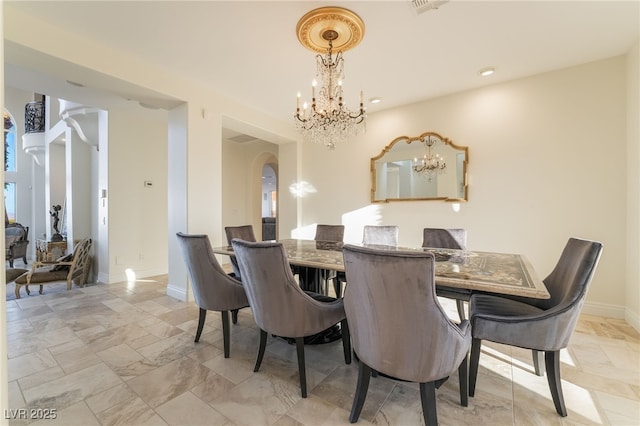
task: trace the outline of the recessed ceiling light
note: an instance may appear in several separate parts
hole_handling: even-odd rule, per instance
[[[380,103],[382,100],[382,98],[378,97],[373,97],[369,99],[369,101],[370,103],[375,104]]]
[[[484,77],[492,75],[495,73],[495,68],[493,67],[487,67],[478,71],[479,75]]]

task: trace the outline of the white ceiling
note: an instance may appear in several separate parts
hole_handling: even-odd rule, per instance
[[[200,83],[285,121],[292,121],[298,90],[307,99],[310,95],[310,83],[315,75],[315,55],[300,45],[295,34],[297,19],[312,9],[327,5],[348,7],[362,18],[366,26],[365,38],[357,47],[345,53],[345,102],[352,108],[357,106],[360,90],[364,90],[364,98],[381,97],[384,102],[374,105],[365,102],[370,113],[391,107],[628,53],[639,37],[640,16],[639,1],[468,1],[452,0],[438,9],[417,15],[407,0],[395,1],[340,1],[327,3],[302,1],[143,1],[139,2],[125,1],[4,1],[5,21],[14,13],[24,13],[78,34],[79,40],[86,39],[126,52],[184,78]],[[110,100],[128,98],[169,108],[175,100],[87,70],[81,70],[71,64],[38,55],[12,43],[5,43],[5,80],[8,85],[87,103],[93,88],[101,88],[115,94]],[[479,78],[478,69],[493,65],[498,72],[490,78]],[[86,89],[65,84],[64,79],[86,84]]]

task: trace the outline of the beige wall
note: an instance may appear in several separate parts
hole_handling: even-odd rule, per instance
[[[125,270],[131,268],[139,278],[167,273],[167,165],[168,159],[167,136],[167,113],[163,110],[150,110],[142,108],[130,110],[109,112],[109,187],[108,191],[109,255],[109,282],[126,281]],[[152,187],[144,187],[144,181],[152,181]]]
[[[627,178],[627,235],[628,239],[626,256],[627,264],[626,307],[626,318],[628,322],[635,325],[639,330],[640,318],[640,98],[640,42],[636,44],[627,57]]]
[[[623,316],[625,303],[626,201],[626,71],[625,56],[588,64],[376,113],[368,118],[367,133],[329,153],[322,146],[304,145],[302,175],[317,191],[302,199],[302,228],[309,227],[316,223],[344,223],[347,227],[345,239],[359,242],[365,223],[400,224],[400,244],[412,246],[420,245],[423,227],[464,227],[469,231],[469,249],[525,253],[543,278],[550,272],[568,238],[573,236],[603,241],[604,254],[588,297],[590,311],[613,316]],[[426,131],[434,131],[469,149],[469,202],[461,205],[459,213],[454,212],[451,204],[440,202],[402,202],[370,205],[369,160],[393,139],[401,135],[416,136]]]
[[[261,209],[260,211],[262,193],[261,180],[262,166],[266,159],[277,159],[278,153],[278,145],[262,141],[256,141],[245,143],[237,143],[232,141],[222,140],[222,169],[223,177],[222,184],[223,188],[222,217],[223,226],[253,225],[256,238],[261,240]]]

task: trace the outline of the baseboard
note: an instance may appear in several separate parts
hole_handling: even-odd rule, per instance
[[[626,309],[624,318],[634,329],[640,333],[640,315],[636,312]]]
[[[179,287],[171,284],[168,284],[167,289],[167,295],[171,297],[175,298],[181,301],[186,301],[188,296],[186,289],[187,288],[183,285]]]
[[[125,272],[123,270],[122,272],[116,273],[107,274],[103,272],[99,273],[97,277],[98,282],[106,283],[111,284],[121,282],[126,282],[128,279]],[[158,270],[149,269],[149,270],[136,270],[136,279],[141,279],[155,276],[166,275],[167,273],[166,269]]]
[[[637,331],[640,332],[640,317],[637,312],[634,312],[623,306],[613,305],[598,303],[585,303],[581,312],[585,314],[608,318],[623,319]]]
[[[625,307],[617,305],[604,304],[602,303],[585,302],[585,303],[581,312],[590,315],[599,316],[603,317],[621,319],[625,319]]]

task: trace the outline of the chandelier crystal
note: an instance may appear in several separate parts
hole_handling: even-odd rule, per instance
[[[316,77],[312,83],[311,104],[302,101],[300,92],[297,96],[296,110],[294,117],[296,127],[305,140],[323,144],[330,150],[334,150],[336,145],[366,130],[365,125],[366,113],[363,103],[363,91],[360,92],[359,109],[354,111],[348,108],[343,99],[344,61],[343,52],[359,43],[364,33],[364,24],[357,15],[346,9],[335,7],[326,7],[313,10],[302,17],[297,26],[298,38],[304,46],[316,52]],[[334,55],[334,45],[339,51]]]
[[[427,177],[430,182],[435,174],[444,172],[446,168],[446,163],[443,157],[434,153],[432,147],[439,139],[431,135],[429,135],[421,139],[425,146],[425,154],[419,161],[418,158],[414,158],[413,171],[421,176]]]

